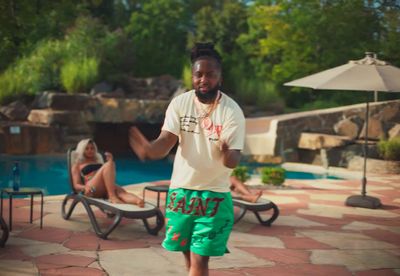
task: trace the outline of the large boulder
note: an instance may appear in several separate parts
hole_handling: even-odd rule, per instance
[[[340,121],[334,125],[334,129],[336,134],[349,137],[350,139],[354,139],[357,138],[358,135],[360,130],[357,124],[350,120],[350,119],[347,118]]]
[[[125,90],[128,97],[140,99],[148,99],[169,100],[180,87],[182,83],[171,76],[167,75],[162,75],[162,76],[144,79],[142,78],[136,78],[128,77],[123,81]]]
[[[395,138],[396,137],[400,137],[400,124],[397,124],[393,126],[388,132],[389,139]]]
[[[117,88],[116,90],[109,92],[103,92],[95,94],[96,97],[107,98],[125,98],[126,94],[123,88]]]
[[[374,118],[379,120],[383,122],[395,122],[400,123],[400,110],[397,105],[389,104],[385,106],[379,112],[373,116]]]
[[[316,133],[303,133],[305,132],[301,133],[300,138],[298,144],[298,148],[303,149],[307,149],[312,150],[337,147],[343,146],[349,143],[352,140],[348,137],[344,136],[331,135]]]
[[[170,101],[162,100],[126,99],[112,98],[97,98],[95,102],[93,102],[90,108],[91,112],[91,116],[87,117],[89,122],[102,123],[132,123],[136,122],[155,123],[162,123],[164,118],[165,112]]]
[[[81,124],[86,123],[86,118],[90,116],[89,112],[77,111],[56,110],[48,109],[33,109],[30,113],[28,117],[28,121],[35,124],[44,125],[61,125],[72,126]]]
[[[113,91],[113,89],[112,85],[107,82],[101,82],[96,84],[95,84],[90,93],[90,95],[96,95],[100,93],[109,93]]]
[[[385,174],[392,174],[399,175],[400,173],[400,161],[393,161],[383,160],[377,159],[367,158],[366,167],[366,172],[372,173]],[[358,156],[356,156],[350,160],[347,167],[349,170],[358,171],[363,171],[364,167],[364,157]]]
[[[90,121],[98,123],[115,123],[134,122],[137,118],[138,114],[141,113],[141,108],[139,100],[135,99],[104,98],[96,98],[96,101],[92,103],[91,109],[92,115]]]
[[[0,117],[4,117],[12,121],[25,121],[29,113],[29,109],[26,106],[26,105],[19,101],[15,101],[6,106],[0,107],[0,112],[2,115]]]
[[[384,130],[384,126],[382,122],[382,121],[379,120],[374,118],[369,118],[368,125],[368,139],[372,139],[377,140],[386,138],[386,134]],[[363,128],[360,134],[360,138],[365,138],[366,134],[366,124],[364,124]]]
[[[38,94],[35,99],[33,105],[33,109],[46,109],[48,108],[56,110],[83,110],[87,108],[91,97],[89,95],[81,93],[75,94],[69,94],[57,92],[51,92],[45,91],[45,92]]]

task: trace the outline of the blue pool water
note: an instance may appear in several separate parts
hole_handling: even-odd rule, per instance
[[[51,195],[66,194],[70,192],[69,181],[67,171],[66,155],[54,156],[11,156],[0,155],[0,188],[10,187],[12,178],[12,169],[14,162],[18,160],[20,164],[21,180],[21,186],[28,187],[41,187],[47,195]],[[117,172],[116,175],[116,181],[119,185],[123,185],[169,179],[172,171],[172,162],[166,160],[150,161],[142,162],[136,159],[128,157],[119,157],[115,159]]]
[[[20,156],[0,155],[0,188],[11,187],[12,183],[12,168],[15,161],[19,161],[21,174],[21,186],[28,187],[39,187],[43,189],[46,195],[53,195],[66,194],[70,192],[69,179],[68,181],[66,155],[50,156]],[[116,157],[115,159],[117,172],[116,181],[119,185],[123,185],[153,181],[170,179],[172,168],[172,162],[166,159],[164,160],[142,162],[131,157]],[[286,171],[286,179],[307,179],[330,178],[325,176],[311,173]]]
[[[297,179],[301,180],[314,179],[342,179],[337,177],[329,175],[325,175],[307,172],[302,172],[285,170],[285,178],[288,179]],[[278,165],[257,163],[243,163],[242,165],[246,166],[247,167],[249,172],[253,174],[258,174],[257,170],[263,167],[279,167]]]

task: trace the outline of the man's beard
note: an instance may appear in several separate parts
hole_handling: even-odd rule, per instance
[[[201,101],[199,102],[203,102],[207,103],[213,101],[217,95],[218,91],[220,88],[220,86],[218,85],[208,91],[207,93],[202,93],[198,90],[195,90],[195,93],[198,98]]]

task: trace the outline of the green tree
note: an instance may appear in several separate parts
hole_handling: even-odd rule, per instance
[[[371,5],[375,4],[379,4],[378,8],[378,12],[381,17],[380,20],[380,34],[379,38],[381,45],[380,50],[378,53],[378,58],[380,57],[385,60],[390,62],[397,66],[400,66],[400,53],[399,49],[400,41],[400,1],[372,1]]]
[[[133,70],[132,45],[122,30],[112,32],[97,19],[85,16],[77,19],[75,23],[68,31],[63,39],[44,40],[36,44],[35,49],[25,56],[18,59],[0,75],[0,102],[4,103],[22,94],[28,94],[32,95],[40,91],[49,89],[66,90],[71,93],[88,91],[95,82],[101,80],[117,81]]]
[[[201,6],[197,5],[197,12],[193,15],[194,32],[190,33],[188,43],[188,48],[192,47],[195,42],[213,42],[222,55],[224,71],[224,91],[232,94],[240,100],[246,103],[247,99],[251,99],[249,91],[244,97],[241,97],[241,91],[253,89],[249,83],[244,84],[243,81],[248,80],[243,73],[247,71],[243,66],[242,51],[237,42],[238,37],[243,33],[247,32],[247,7],[240,1],[215,1]]]
[[[228,64],[236,58],[232,56],[238,48],[236,41],[240,34],[247,31],[247,26],[246,19],[247,21],[246,7],[238,1],[222,1],[222,2],[219,8],[209,5],[202,7],[194,16],[195,31],[191,36],[189,40],[189,47],[193,46],[194,42],[199,42],[210,41],[215,43],[217,48],[221,53],[224,61]],[[217,3],[221,1],[214,1]]]
[[[170,74],[176,77],[180,77],[183,68],[185,53],[185,48],[187,37],[188,19],[189,19],[185,3],[180,0],[151,0],[142,2],[140,10],[132,12],[130,23],[126,26],[126,30],[133,42],[134,46],[134,56],[136,63],[141,65],[135,67],[134,73],[138,76],[145,77],[164,74]]]
[[[292,107],[298,107],[308,102],[317,100],[321,93],[303,89],[281,87],[284,82],[342,64],[351,59],[362,58],[365,51],[377,48],[378,44],[375,36],[379,29],[379,22],[376,10],[366,5],[363,0],[347,1],[340,0],[324,1],[278,0],[267,4],[258,2],[250,8],[249,23],[249,32],[240,37],[239,42],[248,56],[250,64],[256,69],[255,75],[262,76],[271,81],[278,87],[281,95],[285,98],[286,104]],[[325,94],[324,97],[339,97],[337,93]]]
[[[85,11],[87,5],[87,1],[71,0],[49,1],[30,1],[2,0],[0,4],[0,57],[0,72],[3,70],[17,58],[34,50],[38,42],[45,39],[51,39],[60,38],[64,35],[64,31],[68,26],[72,25],[78,15]]]
[[[29,54],[36,48],[36,44],[42,40],[55,39],[62,39],[68,29],[73,26],[77,18],[84,16],[88,16],[99,19],[105,25],[111,29],[122,28],[129,22],[130,14],[134,11],[140,8],[141,3],[145,0],[80,0],[34,1],[0,0],[0,57],[0,72],[2,71],[16,59]]]

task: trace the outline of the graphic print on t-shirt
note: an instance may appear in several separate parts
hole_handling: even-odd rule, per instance
[[[200,134],[199,130],[196,126],[198,125],[198,120],[196,117],[188,115],[185,115],[180,117],[180,130],[182,131],[189,132],[197,134]]]
[[[220,124],[213,124],[212,119],[207,117],[208,120],[210,120],[210,123],[205,126],[201,127],[201,121],[205,119],[204,118],[200,118],[193,116],[189,115],[185,115],[180,117],[180,130],[185,132],[189,132],[195,134],[200,134],[202,130],[209,141],[219,141],[220,136],[222,131],[222,125]]]

